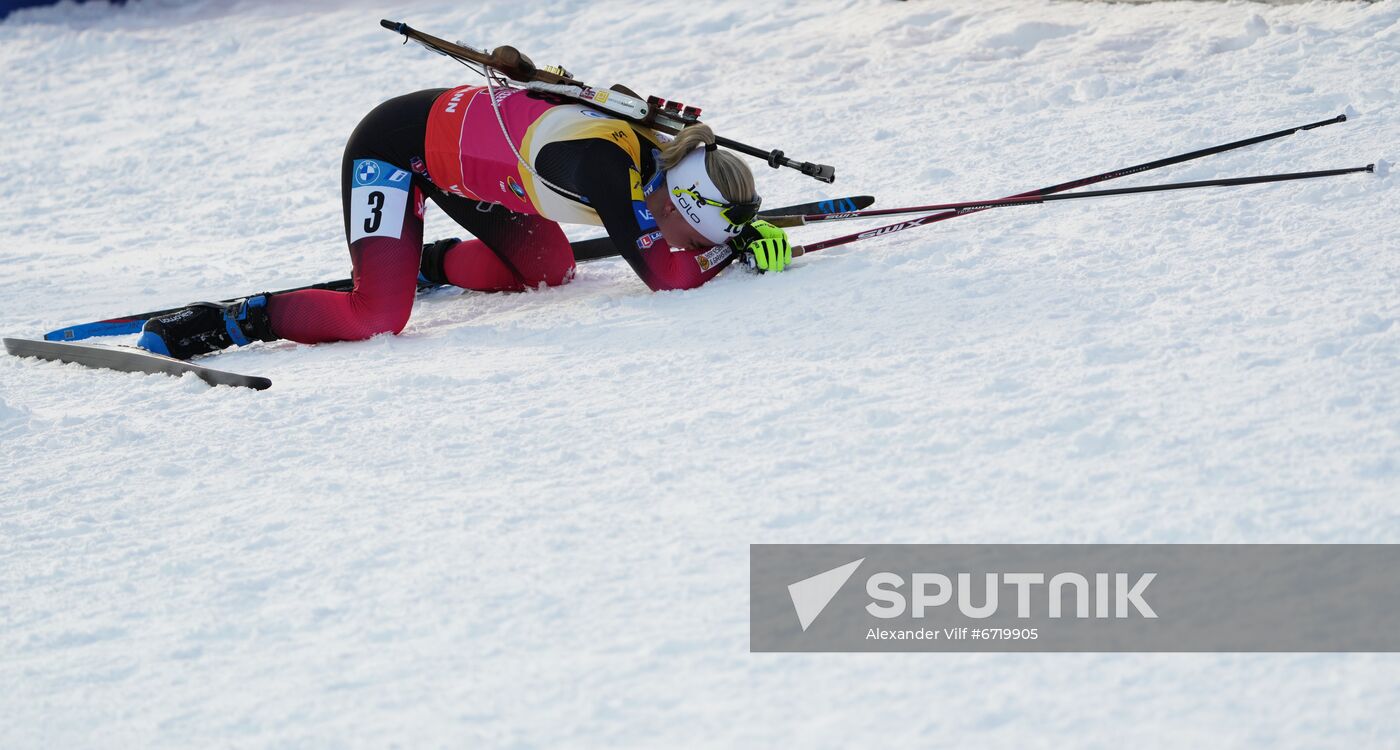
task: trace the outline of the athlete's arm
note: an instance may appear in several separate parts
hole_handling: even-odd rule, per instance
[[[627,152],[603,139],[588,139],[548,145],[545,151],[568,145],[579,166],[574,183],[600,218],[615,247],[642,280],[654,291],[696,288],[709,281],[735,259],[729,246],[692,248],[673,251],[663,238],[637,192],[637,200],[633,200],[633,183],[639,179]]]

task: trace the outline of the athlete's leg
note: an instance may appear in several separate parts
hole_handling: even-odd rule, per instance
[[[478,239],[460,243],[446,250],[438,261],[426,257],[424,265],[433,265],[448,284],[479,291],[520,291],[542,285],[557,286],[568,282],[574,275],[575,263],[571,246],[559,224],[542,217],[512,212],[499,205],[477,202],[433,191],[428,194],[454,220]]]
[[[364,339],[383,332],[399,333],[408,321],[417,287],[418,257],[422,233],[421,218],[403,219],[403,231],[400,239],[364,238],[351,244],[354,286],[351,291],[305,290],[269,296],[268,307],[273,330],[282,337],[303,343]]]
[[[273,330],[282,337],[304,343],[365,339],[379,333],[401,331],[409,318],[417,287],[418,264],[422,238],[422,220],[417,211],[416,189],[411,187],[407,171],[376,159],[356,159],[347,153],[345,168],[352,175],[343,192],[354,288],[350,291],[306,290],[269,296],[268,310]],[[404,176],[397,185],[386,182],[395,174]],[[368,184],[352,184],[359,178]]]
[[[380,332],[399,332],[407,322],[415,292],[422,231],[422,200],[408,169],[413,156],[421,152],[429,108],[442,90],[430,90],[399,97],[381,104],[363,119],[347,142],[342,168],[342,190],[345,227],[354,269],[355,288],[350,293],[310,290],[279,295],[258,295],[233,304],[198,303],[147,321],[137,346],[182,359],[257,340],[268,341],[285,338],[307,343],[366,338]]]
[[[440,240],[424,247],[420,270],[422,277],[436,283],[449,284],[470,290],[487,292],[510,291],[523,291],[523,286],[510,268],[506,266],[492,250],[479,240],[460,241],[456,238]],[[453,264],[449,269],[446,265],[446,258],[450,252]]]
[[[411,176],[408,155],[421,149],[428,108],[438,92],[420,92],[386,101],[364,118],[347,143],[342,165],[343,219],[353,267],[354,288],[350,291],[307,290],[269,296],[268,311],[273,330],[282,337],[304,343],[365,339],[383,332],[399,333],[407,323],[414,299],[422,239],[422,197]]]

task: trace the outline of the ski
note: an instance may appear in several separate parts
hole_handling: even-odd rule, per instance
[[[147,319],[180,310],[182,306],[66,326],[46,333],[43,338],[48,341],[76,341],[96,337],[138,334]],[[858,211],[875,203],[874,196],[863,195],[826,199],[760,211],[759,216],[764,217]],[[608,236],[571,243],[577,262],[584,262],[617,256],[619,253]],[[353,279],[340,279],[276,291],[267,294],[278,294],[306,290],[348,291],[353,288]],[[419,293],[441,287],[433,284],[420,284]],[[220,304],[231,304],[246,297],[219,300]]]
[[[44,340],[57,342],[74,341],[97,337],[127,335],[139,333],[147,319],[179,311],[188,305],[83,323],[54,330],[44,334]],[[272,293],[284,293],[306,290],[315,290],[347,291],[354,286],[350,278],[280,290]],[[247,297],[237,297],[228,299],[220,300],[220,304],[232,304]],[[420,292],[437,287],[430,285],[419,285]]]
[[[148,352],[134,347],[118,347],[12,338],[4,338],[3,343],[7,352],[14,356],[77,364],[86,367],[132,373],[161,374],[177,377],[189,373],[209,384],[264,390],[272,386],[268,378],[229,372]]]

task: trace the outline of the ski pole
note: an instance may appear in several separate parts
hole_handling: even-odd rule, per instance
[[[794,227],[812,223],[866,217],[947,211],[966,213],[999,207],[1038,205],[1050,202],[1154,192],[1161,192],[1208,187],[1224,187],[1321,178],[1357,173],[1373,173],[1375,165],[1369,164],[1362,167],[1267,175],[1152,185],[1074,193],[1054,194],[937,204],[914,207],[852,212],[774,217],[766,220],[778,227]]]
[[[1290,135],[1303,130],[1308,130],[1346,121],[1346,114],[1340,114],[1333,118],[1270,133],[1140,164],[1013,195],[1007,198],[1024,198],[1050,195],[1125,176],[1180,163],[1249,146]],[[950,211],[922,216],[908,221],[829,239],[806,245],[793,247],[794,256],[829,248],[872,237],[913,228],[976,212],[976,211]]]

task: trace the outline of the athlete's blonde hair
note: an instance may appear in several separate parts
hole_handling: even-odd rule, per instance
[[[753,176],[747,165],[737,156],[729,152],[714,149],[705,154],[706,172],[722,194],[724,201],[743,203],[752,201],[757,196]],[[696,124],[683,128],[673,140],[662,146],[660,157],[662,168],[668,170],[676,166],[684,157],[697,148],[705,148],[715,143],[715,136],[711,128],[704,124]]]

